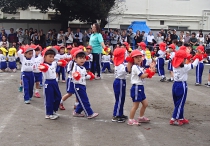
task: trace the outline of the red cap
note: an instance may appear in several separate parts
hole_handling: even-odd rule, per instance
[[[146,50],[146,44],[143,42],[139,42],[141,43],[136,43],[144,50]]]
[[[74,52],[73,56],[76,57],[77,54],[83,52],[85,55],[85,53],[82,49],[78,49],[78,50]]]
[[[197,47],[196,50],[201,51],[199,52],[204,53],[204,46],[201,45]]]
[[[178,49],[181,50],[186,51],[187,48],[184,46],[182,46]]]
[[[116,48],[113,53],[114,57],[114,60],[113,61],[115,66],[117,66],[124,62],[125,58],[125,54],[126,50],[125,48]]]
[[[77,47],[81,49],[84,50],[84,46],[80,45],[81,46]]]
[[[60,46],[56,45],[52,47],[56,49],[58,50],[56,51],[60,51]]]
[[[159,46],[160,50],[165,51],[166,49],[166,43],[160,43]]]
[[[175,50],[176,46],[173,44],[169,45],[168,48],[170,48],[174,50]]]
[[[56,55],[58,52],[58,50],[56,48],[52,47],[49,48],[47,48],[42,51],[42,56],[45,56],[45,53],[49,50],[51,50],[55,52]]]
[[[24,47],[23,45],[24,53],[34,50],[36,47],[29,45],[25,45]]]
[[[69,45],[68,44],[67,49],[72,49],[72,47],[73,46]]]
[[[92,51],[92,46],[89,45],[85,48],[87,49],[91,49]]]
[[[126,47],[127,51],[129,48],[129,43],[127,42],[123,42],[123,43]]]
[[[184,60],[184,59],[188,57],[188,56],[186,52],[187,51],[182,50],[180,50],[176,52],[174,57],[172,61],[172,66],[176,68],[180,66],[180,65]]]
[[[41,49],[39,50],[42,51],[42,47],[39,45],[37,45],[37,48]]]
[[[142,56],[142,54],[139,50],[135,49],[137,50],[133,50],[130,55],[132,58],[136,56]]]
[[[74,47],[73,49],[72,47],[71,54],[74,58],[74,53],[79,50],[81,50],[81,49],[77,47]]]

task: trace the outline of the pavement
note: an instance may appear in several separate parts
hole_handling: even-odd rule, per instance
[[[151,122],[140,126],[129,126],[125,123],[121,123],[111,122],[114,102],[114,96],[112,86],[114,78],[114,74],[103,74],[101,80],[87,81],[87,91],[91,105],[94,111],[99,113],[98,117],[94,119],[78,118],[72,116],[73,107],[75,99],[75,95],[64,102],[65,111],[58,111],[60,118],[56,120],[49,120],[45,119],[44,98],[33,98],[30,106],[23,103],[23,94],[18,92],[18,88],[20,80],[20,70],[16,73],[0,73],[0,96],[1,100],[0,105],[0,146],[85,146],[169,146],[210,146],[210,88],[203,86],[195,86],[195,70],[190,70],[188,78],[188,94],[185,106],[185,117],[190,120],[190,124],[181,126],[172,126],[168,124],[173,111],[172,88],[172,83],[166,82],[160,82],[160,77],[156,75],[151,79],[146,79],[145,87],[145,91],[149,104],[148,108],[146,110],[146,116],[151,119]],[[130,98],[130,75],[128,75],[127,84],[126,97],[124,109],[124,114],[129,116],[129,112],[132,106],[132,101]],[[203,75],[203,84],[207,82],[208,70],[210,66],[206,65]],[[59,86],[62,94],[64,96],[66,87],[65,83],[59,83]],[[169,72],[167,71],[165,76],[170,77]],[[135,116],[137,118],[139,113],[139,109]]]

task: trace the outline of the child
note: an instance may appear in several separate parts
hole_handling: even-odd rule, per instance
[[[115,74],[115,79],[113,83],[113,87],[115,96],[115,103],[114,107],[113,114],[112,122],[118,122],[120,123],[125,122],[125,121],[128,117],[123,114],[123,110],[125,99],[126,86],[126,82],[127,68],[124,63],[123,63],[125,59],[125,55],[126,49],[124,48],[116,48],[114,51],[113,55],[114,55]],[[129,62],[128,64],[130,64]]]
[[[173,68],[171,63],[174,57],[175,53],[176,46],[173,44],[172,44],[168,46],[170,55],[169,57],[168,68],[169,72],[170,70],[170,75],[171,75],[170,79],[166,80],[169,82],[173,82],[174,78],[173,80]]]
[[[75,63],[72,72],[74,87],[75,94],[79,102],[79,103],[77,106],[77,107],[73,113],[73,116],[76,117],[84,117],[84,115],[80,113],[84,110],[85,114],[89,120],[90,119],[97,117],[100,114],[96,113],[94,113],[90,105],[88,97],[86,91],[86,79],[90,79],[91,80],[95,78],[95,76],[90,72],[87,73],[85,67],[84,69],[83,65],[85,62],[85,56],[86,58],[85,52],[81,51],[83,50],[79,50],[74,53],[75,59]]]
[[[151,63],[152,63],[151,53],[148,47],[146,47],[145,54],[145,59],[146,61],[145,68],[149,68]]]
[[[73,56],[75,52],[79,50],[79,49],[80,48],[76,47],[72,49],[71,52],[72,60],[68,63],[67,68],[68,77],[66,85],[66,90],[67,94],[65,94],[62,98],[60,102],[60,107],[59,105],[60,110],[65,110],[65,108],[63,104],[63,102],[67,100],[68,98],[72,96],[73,93],[74,95],[74,84],[72,80],[72,70],[74,66],[75,62],[74,60],[74,56]],[[74,106],[74,110],[78,104],[78,103],[77,99]]]
[[[65,60],[68,62],[70,62],[72,60],[71,49],[72,51],[72,46],[70,45],[68,45],[66,49],[66,53],[67,52]]]
[[[39,65],[43,62],[43,57],[41,55],[41,47],[39,46],[34,47],[36,48],[35,51],[36,55],[35,57],[34,68],[33,73],[34,71],[35,85],[36,83],[35,90],[35,95],[33,95],[37,98],[40,98],[41,97],[39,93],[40,85],[41,82],[42,84],[42,73],[39,69],[39,67],[38,69]]]
[[[138,47],[137,49],[141,51],[139,52],[141,52],[143,56],[142,55],[143,59],[142,57],[143,60],[142,63],[142,67],[145,67],[146,65],[145,53],[146,49],[146,44],[143,42],[139,43],[137,43]]]
[[[17,66],[16,64],[17,54],[16,55],[17,51],[16,48],[9,48],[9,52],[7,56],[8,60],[8,70],[11,71],[16,72]]]
[[[66,75],[65,68],[61,66],[57,66],[57,67],[56,71],[58,80],[60,80],[60,73],[62,76],[62,82],[65,83],[66,82],[65,79],[65,75],[66,77],[65,73]],[[66,58],[65,49],[65,47],[64,46],[60,46],[59,52],[56,56],[57,59],[58,57],[58,60],[62,60]]]
[[[140,66],[142,59],[143,54],[138,50],[134,50],[130,55],[132,61],[128,61],[133,63],[131,74],[131,82],[132,86],[130,90],[130,94],[133,101],[133,106],[130,112],[130,116],[127,124],[130,125],[140,125],[140,123],[142,123],[149,122],[150,120],[144,116],[145,111],[148,104],[145,93],[144,92],[144,86],[143,86],[145,81],[143,80],[146,78],[152,78],[152,77],[155,73],[155,67],[154,63],[150,65],[151,67],[145,70],[144,69],[144,68]],[[138,109],[140,101],[142,104],[142,106],[140,110],[140,116],[137,122],[134,118],[137,109]],[[129,72],[129,67],[128,70]]]
[[[210,87],[210,70],[209,68],[209,74],[208,81],[205,85],[207,86],[205,87]]]
[[[24,100],[25,104],[30,104],[30,101],[33,95],[34,80],[33,65],[34,67],[35,57],[35,53],[34,48],[28,45],[25,46],[20,48],[18,52],[18,55],[22,64],[21,70],[22,74],[22,81],[24,92]],[[23,53],[25,54],[22,54]]]
[[[160,77],[161,75],[161,80],[159,81],[163,82],[166,81],[165,73],[164,68],[165,61],[164,60],[165,55],[166,51],[165,53],[166,48],[166,44],[164,43],[160,43],[159,45],[159,49],[160,49],[156,55],[158,57],[157,62],[157,71],[159,75]]]
[[[187,93],[187,84],[186,82],[188,77],[187,73],[197,65],[199,61],[198,58],[200,58],[197,54],[194,59],[195,61],[191,64],[185,64],[185,61],[188,55],[187,55],[186,51],[182,50],[176,51],[174,59],[172,61],[173,70],[174,74],[174,81],[172,89],[172,92],[174,104],[174,108],[173,115],[170,121],[170,125],[178,125],[180,126],[184,124],[188,124],[189,122],[188,120],[184,118],[184,106],[186,101]]]
[[[6,49],[1,47],[0,50],[0,73],[2,72],[6,72],[5,71],[7,67],[6,58],[6,52],[8,52]]]
[[[84,65],[85,69],[86,67],[87,72],[90,71],[93,58],[92,53],[91,55],[92,47],[91,46],[87,46],[86,49],[86,54],[87,52],[86,56],[87,54],[86,59],[86,61]]]
[[[106,48],[104,49],[105,53],[106,54],[102,55],[102,67],[103,65],[102,69],[102,73],[105,73],[106,69],[111,73],[111,65],[110,67],[111,56],[108,54],[110,53],[108,49],[109,48]]]
[[[67,63],[65,60],[60,60],[57,62],[54,61],[54,58],[57,53],[58,52],[56,48],[51,47],[51,48],[46,49],[42,52],[43,56],[44,63],[41,63],[39,67],[39,68],[41,72],[42,70],[45,81],[44,91],[45,103],[46,110],[46,114],[45,118],[48,119],[54,120],[58,118],[58,116],[55,112],[58,110],[61,98],[61,95],[58,84],[56,80],[56,69],[57,65],[59,65],[63,67],[65,67]]]
[[[204,47],[203,46],[199,46],[195,49],[197,50],[197,54],[198,54],[202,56],[202,60],[200,61],[199,62],[196,68],[196,81],[195,86],[200,86],[202,82],[202,76],[204,68],[203,59],[207,57],[206,53],[205,55],[204,52]]]

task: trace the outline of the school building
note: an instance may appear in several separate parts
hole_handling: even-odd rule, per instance
[[[206,30],[210,30],[210,0],[117,0],[118,6],[113,8],[108,19],[108,23],[105,28],[117,28],[126,29],[130,25],[132,21],[146,21],[147,25],[152,29],[159,29],[163,28],[166,29],[168,28],[180,30],[197,30],[201,29]],[[17,14],[8,14],[1,12],[0,17],[2,19],[20,19],[41,20],[52,20],[55,11],[51,10],[47,14],[39,13],[41,12],[33,7],[31,7],[25,11],[20,10]],[[72,25],[76,25],[83,28],[83,24],[78,21],[68,22]]]

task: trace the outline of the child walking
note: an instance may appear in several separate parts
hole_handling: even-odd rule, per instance
[[[73,68],[72,72],[74,87],[75,94],[79,102],[79,103],[76,108],[74,112],[73,111],[73,116],[76,117],[83,117],[86,115],[87,118],[90,119],[97,117],[99,115],[98,113],[94,113],[89,102],[89,100],[86,91],[86,79],[88,79],[93,80],[95,77],[92,72],[89,72],[87,73],[85,68],[83,66],[85,62],[86,54],[81,50],[79,50],[74,53],[75,59],[75,64]],[[84,109],[85,115],[81,114],[81,113]]]
[[[58,52],[56,48],[51,47],[51,48],[46,49],[41,53],[43,53],[43,57],[44,63],[41,63],[39,67],[40,71],[44,72],[43,73],[44,79],[45,80],[44,85],[43,91],[45,99],[45,103],[46,113],[45,118],[48,119],[54,120],[58,118],[58,116],[56,113],[57,109],[58,110],[61,98],[61,92],[60,92],[58,84],[56,80],[56,69],[57,65],[59,65],[63,67],[65,67],[67,63],[65,60],[60,60],[57,62],[54,61],[54,58],[57,53]]]
[[[133,106],[130,112],[130,114],[129,119],[127,124],[130,125],[140,125],[140,123],[145,123],[150,121],[149,119],[144,116],[146,108],[148,105],[148,104],[145,93],[144,92],[144,79],[147,78],[152,78],[152,77],[155,73],[155,65],[153,62],[148,69],[144,70],[144,68],[140,66],[142,59],[143,54],[138,50],[133,50],[130,55],[131,61],[129,62],[133,62],[133,64],[131,74],[131,82],[132,86],[130,90],[130,94],[133,101]],[[134,118],[136,111],[138,108],[140,103],[142,103],[142,108],[141,106],[139,117],[137,122]],[[128,70],[129,72],[129,67]]]
[[[30,101],[33,95],[34,81],[34,75],[33,70],[35,59],[35,52],[33,46],[26,45],[26,46],[20,48],[18,52],[18,55],[22,64],[21,70],[22,74],[22,81],[24,93],[24,100],[25,104],[30,104]],[[23,53],[25,54],[22,54]]]
[[[160,43],[159,45],[159,49],[160,49],[156,55],[158,57],[157,62],[157,71],[159,75],[160,77],[161,75],[161,80],[159,81],[163,82],[166,81],[165,72],[164,68],[165,60],[164,61],[165,56],[166,44],[164,43]]]
[[[170,55],[168,65],[168,70],[170,71],[170,75],[171,75],[170,79],[166,80],[169,82],[173,82],[174,81],[173,74],[173,68],[171,63],[174,57],[175,53],[176,46],[173,44],[172,44],[168,46]]]
[[[180,50],[175,53],[175,56],[172,62],[173,69],[174,75],[174,82],[172,88],[172,93],[174,104],[174,109],[172,117],[170,121],[170,125],[178,125],[180,126],[184,124],[188,124],[189,122],[188,120],[184,118],[184,107],[186,100],[188,87],[187,89],[187,81],[188,75],[187,73],[196,66],[197,66],[199,61],[201,57],[198,55],[197,54],[194,58],[194,62],[189,64],[185,64],[186,59],[188,56],[188,55],[185,50]],[[184,47],[183,45],[182,47]]]
[[[113,60],[115,67],[115,79],[113,83],[113,87],[115,98],[115,103],[114,107],[113,114],[112,122],[116,122],[120,123],[125,122],[125,121],[128,117],[123,114],[125,98],[126,94],[126,77],[128,70],[124,63],[125,58],[125,54],[126,50],[125,48],[116,48],[114,51],[113,56],[114,54],[114,60]],[[131,62],[130,64],[129,61],[127,66],[131,67]]]

